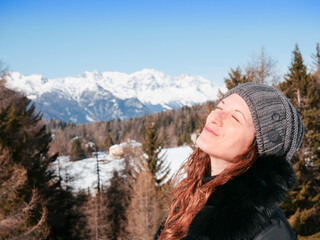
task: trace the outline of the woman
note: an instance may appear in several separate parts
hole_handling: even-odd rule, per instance
[[[187,175],[173,190],[171,208],[168,218],[156,234],[154,239],[164,240],[171,239],[196,240],[207,240],[211,239],[224,240],[287,240],[296,239],[294,233],[278,205],[285,198],[295,182],[295,173],[289,162],[296,150],[300,147],[304,133],[304,128],[301,120],[295,108],[283,94],[274,88],[256,83],[244,83],[230,90],[216,108],[207,118],[205,127],[196,142],[198,146],[180,170],[184,169]]]

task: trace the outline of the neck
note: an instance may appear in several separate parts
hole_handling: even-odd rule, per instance
[[[233,165],[235,164],[233,163],[223,159],[221,159],[214,157],[210,156],[211,164],[211,176],[214,176],[219,174],[226,168]]]

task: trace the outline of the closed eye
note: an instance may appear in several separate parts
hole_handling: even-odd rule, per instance
[[[231,116],[240,124],[241,124],[238,118],[233,115]],[[217,106],[216,109],[223,110],[221,107]],[[242,115],[244,114],[238,110],[234,110],[237,112],[241,113]],[[222,103],[223,104],[224,104],[223,100]],[[243,116],[244,118],[245,120],[245,117]]]
[[[236,121],[240,123],[240,121],[234,116],[232,116]]]
[[[233,119],[234,118],[239,124],[240,122],[236,117],[232,115]],[[216,109],[223,110],[221,107],[216,107]]]

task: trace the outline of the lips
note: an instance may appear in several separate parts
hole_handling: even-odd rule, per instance
[[[207,126],[205,126],[204,129],[205,130],[212,134],[216,136],[218,136],[218,134]]]

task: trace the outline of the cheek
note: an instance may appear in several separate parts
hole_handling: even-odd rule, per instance
[[[249,131],[245,131],[247,132],[244,132],[240,140],[239,141],[241,142],[241,146],[243,150],[243,152],[241,153],[243,153],[249,148],[252,143],[254,139],[254,132]]]
[[[238,127],[230,126],[227,132],[226,131],[225,142],[225,147],[226,145],[228,150],[227,154],[229,154],[235,157],[236,156],[243,153],[244,152],[248,149],[253,140],[247,129],[243,129]]]
[[[207,116],[205,124],[206,123],[207,124],[211,118],[212,112]]]
[[[213,140],[211,140],[209,135],[204,132],[204,130],[203,130],[196,140],[196,144],[200,147],[201,144],[201,146],[206,145],[210,145],[210,142]]]
[[[202,132],[196,140],[196,145],[202,150],[210,155],[213,152],[211,151],[215,151],[220,148],[218,142],[217,144],[217,140],[211,136],[211,135],[204,131],[202,131]]]

